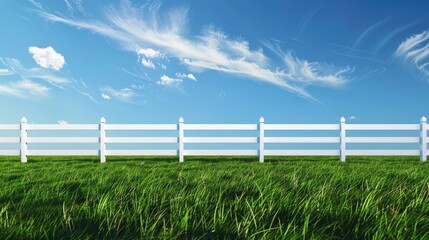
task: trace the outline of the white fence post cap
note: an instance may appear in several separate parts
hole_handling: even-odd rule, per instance
[[[103,117],[101,117],[100,122],[101,123],[106,123],[106,119]]]
[[[24,117],[22,117],[21,122],[22,123],[27,123],[27,119]]]
[[[421,122],[426,122],[427,120],[425,116],[424,115],[421,119]]]
[[[180,117],[179,120],[180,123],[183,123],[184,121],[183,117]]]
[[[262,116],[260,119],[261,124],[262,123],[264,123],[264,118]]]
[[[343,117],[341,117],[340,121],[342,122],[340,123],[345,123],[345,118]]]

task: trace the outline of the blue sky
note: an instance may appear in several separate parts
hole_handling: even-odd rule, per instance
[[[71,123],[97,123],[102,115],[111,123],[175,123],[181,115],[189,123],[256,123],[262,115],[268,123],[336,123],[342,115],[351,123],[417,123],[422,115],[429,116],[429,19],[427,15],[428,1],[304,1],[286,0],[262,1],[193,0],[185,1],[96,1],[82,0],[42,1],[38,0],[22,1],[5,0],[0,5],[0,37],[0,123],[17,123],[23,115],[34,123],[54,123],[60,121]]]

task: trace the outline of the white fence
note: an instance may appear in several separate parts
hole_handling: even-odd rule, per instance
[[[16,131],[21,136],[7,137],[0,136],[0,144],[20,144],[20,149],[6,150],[0,150],[0,155],[21,155],[21,162],[27,162],[27,156],[74,155],[100,156],[100,162],[106,162],[106,156],[124,156],[128,155],[137,156],[179,156],[179,161],[184,162],[184,156],[204,156],[217,155],[246,156],[259,156],[259,161],[264,163],[264,156],[317,156],[339,156],[340,161],[346,161],[346,156],[357,155],[378,155],[391,156],[395,155],[420,156],[420,161],[427,161],[427,146],[428,142],[426,117],[422,117],[420,124],[347,124],[342,117],[339,124],[265,124],[262,117],[259,124],[185,124],[181,117],[178,124],[106,124],[106,120],[102,117],[99,124],[28,124],[26,118],[22,118],[21,124],[0,124],[0,132],[7,131]],[[98,148],[89,150],[42,150],[28,149],[28,144],[43,143],[96,144]],[[362,150],[346,149],[347,144],[355,144],[357,143],[374,144],[385,143],[418,144],[419,148],[412,149],[376,150],[372,149]],[[127,150],[107,149],[105,144],[119,144],[127,144],[141,143],[160,144],[176,144],[175,149],[151,150]],[[255,149],[245,150],[241,149],[233,150],[216,150],[202,149],[194,150],[185,148],[185,145],[194,143],[205,144],[253,144],[260,145]],[[46,132],[53,131],[97,131],[97,137],[29,137],[28,133],[32,131],[41,131]],[[231,131],[236,132],[247,131],[254,132],[256,136],[248,137],[241,136],[227,137],[197,137],[185,136],[185,132],[189,133],[193,131]],[[135,131],[148,131],[173,131],[176,135],[172,137],[136,137],[132,136],[120,137],[107,136],[106,132],[124,131],[129,133]],[[317,150],[311,149],[298,150],[284,149],[266,149],[266,145],[279,144],[338,144],[337,149],[321,149]],[[335,136],[310,137],[304,136],[264,136],[268,133],[284,131],[333,131]],[[400,137],[396,136],[369,136],[363,137],[346,135],[357,131],[412,131],[415,136]]]

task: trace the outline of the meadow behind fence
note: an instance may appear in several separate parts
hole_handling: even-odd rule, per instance
[[[178,124],[107,124],[105,119],[101,118],[99,124],[29,124],[24,116],[19,124],[0,124],[0,132],[9,131],[15,132],[17,136],[0,136],[0,144],[19,144],[19,149],[0,149],[0,155],[21,156],[21,162],[27,162],[27,156],[63,156],[68,155],[99,156],[101,162],[106,162],[106,156],[178,156],[180,162],[184,162],[184,156],[259,156],[259,161],[264,162],[264,156],[339,156],[340,161],[345,161],[347,156],[358,156],[369,155],[392,156],[398,155],[407,156],[420,156],[420,161],[426,161],[428,144],[426,118],[422,117],[419,124],[347,124],[343,117],[338,124],[265,124],[263,117],[258,124],[185,124],[184,119],[180,118]],[[48,147],[56,143],[77,144],[96,144],[97,148],[84,150],[74,149],[63,150],[55,149],[33,149],[28,147],[29,144],[44,144]],[[350,148],[351,144],[414,144],[412,148],[398,149],[362,149]],[[269,148],[274,144],[332,144],[336,147],[322,149],[311,149]],[[48,136],[51,131],[88,131],[97,132],[97,137],[64,137]],[[168,131],[173,132],[172,136],[141,136],[137,137],[133,135],[116,137],[109,134],[118,131],[128,133],[146,131]],[[204,148],[205,144],[249,144],[252,149],[216,149]],[[390,134],[383,136],[353,136],[352,132],[385,132],[388,131],[396,133],[403,132],[411,132],[406,136],[397,136]],[[123,148],[128,144],[165,144],[169,146],[161,149],[129,149]],[[188,136],[192,131],[227,132],[233,132],[234,136]],[[321,136],[317,133],[312,136],[293,136],[289,133],[294,131],[317,132],[330,132],[331,136]],[[109,148],[107,144],[119,144],[124,147],[120,149]],[[187,148],[191,144],[204,144],[198,149]],[[44,136],[31,136],[30,132],[44,132]],[[252,132],[253,136],[239,134],[246,131]],[[280,133],[275,135],[268,135],[273,132]],[[175,145],[172,149],[171,144]]]

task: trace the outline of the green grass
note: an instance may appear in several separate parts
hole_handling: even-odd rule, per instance
[[[98,164],[98,158],[79,157],[29,158],[29,163],[21,164],[19,158],[1,157],[0,162],[0,239],[68,238],[79,239],[111,238],[134,239],[158,238],[163,239],[181,238],[206,239],[422,239],[429,239],[429,165],[419,162],[418,157],[371,157],[348,158],[346,163],[340,163],[337,157],[304,157],[266,158],[265,164],[257,163],[258,159],[241,157],[187,158],[185,163],[179,163],[176,158],[108,158],[106,164]]]

